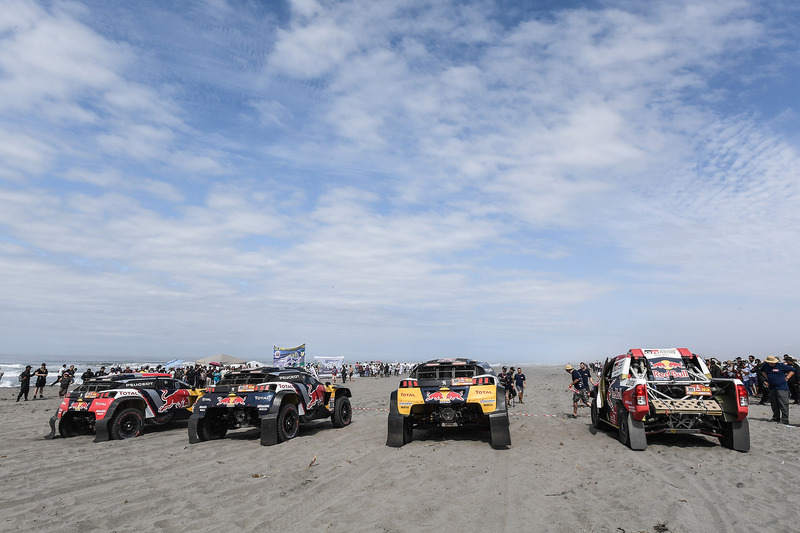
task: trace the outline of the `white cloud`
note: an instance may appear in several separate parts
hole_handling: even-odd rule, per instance
[[[755,4],[705,2],[532,11],[514,22],[487,3],[306,2],[292,2],[288,20],[280,20],[268,7],[211,2],[180,14],[167,4],[105,5],[12,3],[0,16],[0,265],[7,272],[0,284],[6,299],[3,334],[17,346],[38,346],[36,323],[74,340],[77,352],[119,350],[119,341],[168,351],[227,343],[253,354],[266,345],[308,341],[321,351],[342,350],[355,357],[363,343],[400,355],[414,341],[445,350],[486,349],[502,341],[517,350],[534,345],[530,357],[576,354],[601,343],[626,342],[646,329],[652,337],[689,331],[703,344],[702,313],[671,321],[689,302],[717,320],[747,321],[721,304],[726,297],[769,303],[799,297],[797,284],[798,166],[797,150],[763,123],[719,82],[719,76],[747,72],[747,54],[774,41]],[[654,312],[637,295],[666,304]]]

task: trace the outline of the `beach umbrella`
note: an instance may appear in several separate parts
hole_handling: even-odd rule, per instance
[[[216,362],[212,361],[212,362],[207,363],[212,366],[220,366],[222,365],[218,362]]]

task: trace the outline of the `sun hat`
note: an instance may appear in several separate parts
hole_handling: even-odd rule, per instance
[[[779,361],[777,357],[773,356],[767,356],[765,360],[766,363],[778,363]]]
[[[568,363],[565,367],[565,370],[573,370],[573,367],[569,364]]]

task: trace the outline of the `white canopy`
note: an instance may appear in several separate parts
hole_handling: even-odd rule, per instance
[[[211,363],[218,363],[221,365],[241,365],[246,363],[246,361],[242,359],[232,356],[225,354],[218,354],[218,355],[207,357],[200,359],[196,360],[196,364],[203,365],[207,365]]]

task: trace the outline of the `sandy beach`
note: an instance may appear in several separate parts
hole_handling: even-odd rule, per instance
[[[335,430],[326,420],[303,426],[297,439],[276,446],[261,447],[255,429],[233,431],[223,440],[189,445],[185,421],[165,428],[148,427],[142,437],[93,444],[91,436],[45,441],[49,420],[60,402],[55,389],[46,388],[46,399],[15,403],[17,389],[0,389],[0,530],[101,531],[306,529],[365,532],[452,531],[653,532],[796,532],[800,518],[795,502],[800,473],[800,407],[791,406],[792,427],[771,423],[769,406],[750,405],[751,452],[731,452],[712,439],[700,436],[651,436],[647,450],[633,453],[617,441],[616,433],[593,430],[587,409],[580,409],[578,420],[566,417],[573,411],[562,366],[524,367],[529,386],[525,403],[511,408],[511,447],[500,450],[490,448],[488,432],[452,431],[415,432],[415,441],[401,448],[385,447],[388,398],[400,381],[396,378],[359,378],[351,385],[354,414],[351,426]]]

